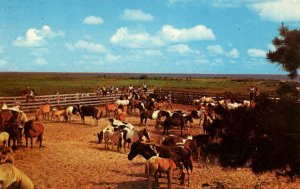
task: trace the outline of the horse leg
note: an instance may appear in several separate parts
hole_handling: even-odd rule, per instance
[[[158,170],[156,170],[154,174],[155,180],[155,187],[154,185],[155,188],[159,187],[158,173]]]
[[[169,170],[167,173],[168,185],[168,189],[171,189],[171,185],[172,175],[172,170]]]
[[[31,141],[31,150],[33,147],[33,137],[30,137]]]
[[[44,146],[42,144],[43,136],[41,133],[38,137],[40,137],[38,139],[40,142],[40,148]]]
[[[24,137],[26,138],[26,149],[28,146],[28,137]]]
[[[81,115],[81,119],[83,124],[85,124],[85,122],[84,115]]]
[[[124,147],[124,152],[126,152],[126,141],[124,139],[124,145],[123,143]]]

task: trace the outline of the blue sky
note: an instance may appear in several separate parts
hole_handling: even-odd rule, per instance
[[[300,20],[300,0],[51,0],[47,1],[37,0],[0,0],[0,71],[36,72],[115,72],[138,73],[182,73],[217,74],[287,74],[278,66],[267,61],[265,55],[268,50],[275,50],[271,42],[274,37],[278,35],[278,29],[282,21],[291,29],[299,28]]]

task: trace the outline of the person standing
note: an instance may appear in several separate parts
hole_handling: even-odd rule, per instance
[[[257,86],[255,89],[254,99],[255,98],[257,98],[259,96],[260,92]]]
[[[143,91],[146,92],[147,92],[147,84],[145,83],[143,83]]]
[[[103,97],[106,96],[107,92],[106,87],[104,84],[102,88],[102,93]]]
[[[249,89],[249,92],[250,100],[253,100],[254,98],[255,92],[255,88],[251,85]]]

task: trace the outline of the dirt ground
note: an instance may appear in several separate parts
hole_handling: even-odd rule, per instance
[[[44,142],[45,148],[39,148],[37,143],[34,143],[33,149],[23,147],[15,152],[15,166],[25,172],[32,180],[36,188],[41,189],[93,189],[97,188],[102,189],[144,189],[148,186],[144,172],[144,165],[146,160],[139,156],[130,162],[127,158],[128,151],[117,152],[116,149],[104,150],[104,144],[98,144],[96,134],[108,124],[108,118],[100,118],[98,126],[94,126],[94,122],[91,117],[86,119],[86,125],[82,125],[79,116],[72,116],[72,123],[43,121],[45,127]],[[259,175],[255,175],[248,168],[230,169],[224,169],[217,165],[200,166],[194,161],[194,170],[191,177],[191,185],[187,187],[187,181],[184,186],[180,186],[175,172],[171,187],[177,189],[190,188],[194,189],[199,188],[226,188],[230,189],[269,188],[300,188],[300,179],[292,182],[287,178],[281,177],[277,180],[274,173],[266,173]],[[154,142],[158,142],[161,136],[161,132],[154,131],[155,120],[148,120],[148,127],[150,128]],[[139,118],[136,116],[129,116],[126,121],[131,123],[138,128]],[[188,130],[184,130],[184,134],[193,134],[200,133],[201,129],[192,129]],[[175,105],[175,109],[191,110],[193,107]],[[160,185],[162,189],[167,187],[165,178],[160,178]],[[171,130],[171,133],[178,133],[178,130]],[[33,118],[33,115],[28,114],[28,118]],[[23,145],[26,143],[23,138]]]

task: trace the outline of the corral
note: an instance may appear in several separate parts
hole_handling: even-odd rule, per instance
[[[134,188],[138,189],[147,187],[147,181],[144,172],[145,159],[139,157],[130,162],[127,158],[128,152],[104,149],[104,144],[98,144],[96,133],[102,130],[108,123],[108,118],[101,118],[97,127],[95,127],[91,118],[87,118],[86,125],[82,125],[80,118],[78,116],[74,116],[72,123],[68,123],[56,121],[43,121],[45,128],[44,142],[45,148],[40,149],[36,143],[33,149],[23,147],[15,152],[15,166],[22,170],[30,177],[37,188],[116,188],[125,189]],[[298,179],[293,181],[286,177],[281,177],[277,178],[274,172],[270,172],[262,174],[256,175],[248,168],[242,167],[236,169],[228,168],[223,168],[216,162],[207,165],[194,162],[194,170],[191,179],[191,186],[184,185],[184,186],[179,185],[179,179],[173,179],[172,184],[173,188],[277,188],[296,188],[300,184]],[[158,144],[162,136],[162,128],[155,130],[155,120],[149,120],[148,127],[151,132],[152,142]],[[192,105],[173,104],[173,111],[178,110],[189,111],[196,108]],[[139,123],[139,117],[135,114],[126,118],[126,121],[139,128],[143,128]],[[191,129],[184,129],[184,134],[198,134],[204,132],[198,127]],[[166,179],[160,179],[162,188],[166,188]],[[179,129],[171,129],[172,134],[179,134]],[[33,113],[27,113],[29,119],[34,119]],[[175,171],[175,178],[178,172]],[[187,104],[191,102],[185,100]],[[173,97],[177,96],[173,93]]]
[[[74,121],[71,123],[44,121],[45,131],[44,142],[45,148],[38,148],[37,143],[33,149],[27,148],[22,148],[15,153],[15,166],[24,171],[33,181],[36,187],[41,189],[52,188],[108,188],[131,189],[138,189],[147,187],[147,181],[144,172],[144,167],[145,159],[139,157],[130,162],[127,158],[127,153],[108,150],[104,150],[104,144],[97,144],[97,136],[94,135],[105,127],[109,121],[105,118],[100,119],[98,127],[93,126],[93,121],[91,118],[87,119],[87,125],[82,125],[79,118],[76,115]],[[225,188],[295,188],[299,187],[299,180],[292,182],[287,178],[283,177],[277,179],[273,172],[257,175],[253,174],[248,168],[230,169],[224,169],[216,164],[211,164],[207,166],[202,165],[201,168],[195,161],[194,166],[195,168],[191,178],[192,182],[190,187],[179,185],[178,179],[173,179],[172,184],[173,188],[214,188],[218,187]],[[149,119],[149,127],[156,144],[162,136],[160,131],[154,131],[155,122]],[[126,120],[134,125],[138,125],[139,121],[138,117],[131,116]],[[186,105],[174,105],[174,109],[190,110],[193,107]],[[184,130],[185,134],[202,132],[199,128],[191,130]],[[162,188],[166,188],[166,179],[160,179]],[[178,133],[178,130],[173,130],[172,133]],[[30,113],[28,118],[33,118]]]

